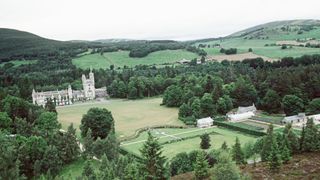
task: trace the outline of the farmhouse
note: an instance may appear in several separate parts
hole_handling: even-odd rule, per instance
[[[204,128],[209,127],[213,125],[213,121],[215,121],[210,117],[205,117],[207,118],[198,119],[197,122],[197,127],[202,128]]]
[[[285,117],[281,122],[285,124],[291,123],[295,124],[296,123],[302,123],[306,122],[307,118],[305,114],[306,113],[299,113],[298,115],[290,116]]]
[[[107,96],[106,87],[97,89],[95,88],[94,73],[90,71],[88,80],[84,74],[82,76],[82,80],[83,90],[72,90],[71,85],[68,86],[68,89],[64,90],[49,91],[43,92],[37,92],[33,89],[32,95],[33,103],[39,105],[44,106],[48,100],[51,100],[57,106],[70,105],[77,101],[93,100],[97,97],[105,97]]]
[[[245,120],[254,116],[255,114],[251,111],[247,112],[246,112],[238,114],[239,113],[235,114],[229,114],[227,115],[227,119],[232,122],[237,122],[243,120]]]

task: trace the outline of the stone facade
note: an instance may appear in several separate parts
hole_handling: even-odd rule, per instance
[[[48,100],[50,100],[55,103],[56,106],[59,106],[70,105],[77,101],[81,101],[92,100],[96,98],[97,97],[102,98],[100,97],[105,97],[107,96],[106,87],[96,89],[95,86],[94,73],[90,70],[89,77],[88,79],[83,73],[82,78],[82,80],[83,90],[72,90],[71,85],[68,86],[68,89],[64,90],[49,91],[43,92],[36,92],[34,89],[32,93],[33,104],[44,106]]]

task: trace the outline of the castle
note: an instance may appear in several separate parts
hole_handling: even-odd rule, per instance
[[[107,96],[106,87],[102,88],[95,88],[94,73],[90,71],[88,80],[84,74],[82,76],[82,80],[83,90],[72,90],[71,85],[69,85],[67,89],[58,91],[58,90],[55,91],[37,92],[33,89],[32,95],[33,103],[34,104],[44,106],[48,100],[50,100],[55,103],[56,106],[59,106],[70,105],[77,101],[81,101],[92,100],[96,98],[102,97],[106,97]]]

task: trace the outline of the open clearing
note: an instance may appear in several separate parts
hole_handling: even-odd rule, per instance
[[[125,65],[131,67],[142,64],[143,65],[156,65],[168,63],[174,63],[182,59],[188,59],[190,60],[199,56],[194,53],[183,50],[164,50],[162,51],[158,51],[151,53],[145,57],[139,58],[133,58],[129,57],[129,51],[106,52],[102,55],[99,53],[86,55],[76,58],[72,60],[73,64],[77,66],[78,68],[87,69],[91,67],[95,69],[101,69],[99,68],[105,69],[110,67],[110,65],[115,65],[115,67],[122,67]]]
[[[229,55],[222,54],[220,55],[216,55],[208,56],[207,59],[212,61],[216,61],[220,62],[224,60],[235,61],[241,61],[245,59],[250,59],[259,58],[259,57],[265,60],[266,61],[273,61],[278,59],[274,59],[267,57],[263,56],[254,54],[255,53],[248,52],[246,53],[237,54]]]
[[[160,106],[163,98],[148,98],[140,100],[131,100],[113,99],[101,102],[95,102],[81,103],[68,106],[63,106],[57,107],[59,121],[62,125],[62,129],[66,129],[72,122],[77,129],[81,123],[82,115],[86,113],[90,108],[94,107],[105,108],[112,112],[115,121],[115,125],[116,133],[119,137],[128,136],[134,134],[137,129],[149,126],[164,125],[176,125],[183,126],[183,124],[178,118],[178,108],[168,108],[164,106]],[[79,133],[79,129],[77,132]]]
[[[239,132],[217,127],[210,127],[212,128],[201,129],[197,128],[179,129],[157,129],[151,133],[160,139],[158,140],[163,143],[164,142],[172,140],[176,138],[189,137],[202,134],[206,132],[208,133],[215,132],[215,133],[210,135],[211,143],[211,148],[216,149],[220,148],[223,142],[226,141],[226,142],[230,148],[235,142],[237,136],[240,140],[241,144],[245,144],[247,142],[251,141],[255,141],[256,137],[244,134]],[[195,137],[193,138],[184,140],[163,145],[163,154],[170,159],[180,152],[189,152],[193,150],[200,150],[200,137]],[[137,139],[130,141],[124,142],[121,147],[132,153],[140,154],[139,150],[141,148],[147,137],[147,132],[143,132]],[[165,135],[170,135],[175,137],[166,136]]]

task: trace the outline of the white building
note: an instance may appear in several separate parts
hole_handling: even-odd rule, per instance
[[[101,88],[97,89],[95,87],[94,72],[90,71],[88,80],[84,74],[82,76],[82,80],[83,90],[72,90],[71,85],[68,86],[68,89],[64,90],[49,91],[43,92],[37,92],[33,89],[32,95],[33,103],[39,105],[43,106],[48,102],[46,101],[50,100],[57,106],[70,105],[74,103],[72,102],[78,101],[82,101],[95,99],[97,97],[105,97],[107,96],[106,87]]]
[[[250,111],[248,112],[241,113],[237,114],[239,113],[235,114],[229,114],[227,115],[227,119],[232,122],[236,122],[248,119],[254,116],[255,115],[254,112]]]
[[[215,121],[210,117],[205,117],[207,118],[198,119],[197,122],[197,127],[202,128],[204,128],[209,127],[213,125],[213,121]]]
[[[307,121],[307,117],[306,117],[305,113],[299,113],[298,115],[290,116],[285,117],[282,121],[282,123],[286,124],[291,123],[293,124],[298,123],[303,123]]]

